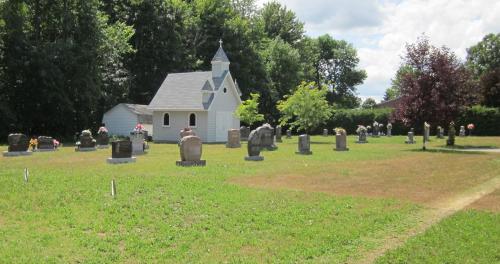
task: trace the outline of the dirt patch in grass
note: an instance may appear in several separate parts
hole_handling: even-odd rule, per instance
[[[312,192],[321,192],[338,195],[378,197],[400,199],[430,205],[435,201],[453,195],[494,177],[500,174],[500,166],[494,160],[496,156],[486,154],[482,155],[433,153],[416,153],[412,155],[405,155],[401,157],[383,160],[359,161],[354,161],[322,164],[321,166],[310,166],[305,170],[286,171],[282,174],[276,175],[261,175],[250,177],[239,177],[230,179],[231,182],[251,187],[275,189],[288,189]]]
[[[487,211],[492,212],[500,212],[500,189],[480,199],[469,206],[467,207],[470,209],[474,209]]]

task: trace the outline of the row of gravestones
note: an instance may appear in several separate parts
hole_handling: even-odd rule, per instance
[[[43,152],[46,151],[53,151],[57,150],[58,144],[56,140],[51,137],[45,136],[41,136],[34,138],[30,140],[26,135],[19,133],[13,133],[8,135],[8,151],[3,152],[3,156],[18,156],[31,155],[35,151]],[[30,144],[32,147],[32,151],[30,151]]]
[[[454,145],[456,133],[455,126],[454,122],[451,122],[449,126],[448,133],[447,145],[449,146],[453,146]],[[424,134],[423,136],[424,144],[430,141],[430,129],[431,125],[426,122],[424,124]],[[412,127],[408,133],[407,138],[405,142],[407,144],[415,144],[416,142],[414,138],[415,136],[414,130]],[[437,126],[437,133],[436,137],[440,139],[444,139],[444,128],[440,126]],[[462,126],[460,127],[459,136],[461,137],[465,137],[465,128],[466,127]]]

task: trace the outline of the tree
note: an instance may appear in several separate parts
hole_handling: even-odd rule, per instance
[[[240,121],[247,124],[251,126],[252,125],[257,122],[263,121],[264,120],[264,116],[263,114],[259,114],[258,110],[259,108],[259,101],[260,95],[256,93],[251,93],[251,98],[242,102],[242,103],[237,109],[235,113],[235,116],[240,119]]]
[[[298,51],[289,44],[279,38],[269,41],[267,48],[263,50],[261,54],[266,73],[266,79],[268,83],[269,95],[267,99],[269,100],[269,105],[276,106],[277,102],[282,99],[285,95],[291,94],[293,90],[300,82],[301,71],[300,58]],[[273,119],[278,119],[279,114],[274,107],[272,109],[267,107],[267,111]]]
[[[329,87],[329,91],[327,97],[329,102],[344,108],[354,108],[359,106],[359,99],[356,95],[356,86],[362,84],[366,77],[366,71],[358,69],[359,59],[355,48],[350,44],[342,40],[335,40],[329,35],[324,35],[314,39],[310,39],[306,38],[299,44],[299,48],[304,66],[304,71],[306,80],[314,81],[319,85],[325,85]]]
[[[372,98],[368,98],[362,103],[361,107],[364,109],[373,109],[376,104],[377,104],[375,100]]]
[[[292,45],[296,44],[303,37],[304,31],[304,24],[298,20],[294,12],[281,5],[280,3],[275,1],[264,4],[259,13],[258,23],[262,25],[266,34],[269,39],[273,39],[279,37],[284,41]]]
[[[281,125],[290,125],[290,128],[295,129],[302,130],[309,133],[320,125],[325,123],[332,116],[332,110],[326,99],[326,95],[327,91],[326,87],[319,87],[313,82],[302,82],[291,96],[286,96],[283,100],[279,102],[277,107],[282,116],[279,121]]]
[[[480,81],[481,90],[483,102],[486,106],[495,107],[500,107],[500,78],[498,74],[500,71],[500,33],[496,34],[489,34],[484,37],[482,41],[467,49],[468,56],[467,57],[467,65],[472,71],[476,79]]]
[[[385,93],[384,97],[384,101],[386,101],[398,98],[401,94],[401,87],[400,89],[401,80],[404,75],[405,74],[411,70],[412,69],[404,65],[401,65],[396,74],[395,78],[391,79],[391,87],[388,88]]]
[[[437,48],[430,45],[428,39],[423,37],[414,44],[407,45],[407,51],[402,63],[411,70],[402,76],[400,85],[402,98],[395,112],[395,118],[402,121],[407,125],[422,127],[425,121],[435,125],[443,125],[448,124],[453,120],[469,106],[476,102],[477,90],[475,83],[471,78],[471,74],[449,49],[445,47]]]

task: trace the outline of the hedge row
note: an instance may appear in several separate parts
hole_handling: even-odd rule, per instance
[[[327,128],[331,133],[334,128],[339,127],[346,129],[348,134],[355,134],[358,125],[372,125],[374,121],[384,124],[383,132],[387,129],[385,127],[391,118],[393,109],[386,108],[384,109],[339,109],[335,111],[331,119],[324,125],[319,128],[314,132],[317,134],[321,134],[323,129]],[[476,128],[474,131],[474,135],[489,136],[496,136],[500,135],[500,108],[490,108],[482,106],[474,106],[466,111],[456,122],[457,125],[456,129],[458,134],[460,124],[465,126],[470,123],[475,124]],[[393,135],[406,135],[409,129],[399,122],[392,122],[393,127],[392,132]],[[431,135],[436,133],[435,126],[431,130]],[[417,134],[422,129],[416,128]]]

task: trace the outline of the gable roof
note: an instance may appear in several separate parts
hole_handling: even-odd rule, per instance
[[[223,62],[229,62],[229,60],[226,54],[221,45],[214,56],[212,60],[212,62],[216,61]]]
[[[148,105],[134,104],[123,104],[124,106],[132,112],[138,115],[152,115],[152,110],[151,112],[148,108]]]
[[[202,90],[207,81],[211,82],[212,76],[211,70],[206,72],[193,72],[169,74],[164,81],[149,105],[149,109],[165,109],[188,110],[203,110],[207,109],[203,106]]]

